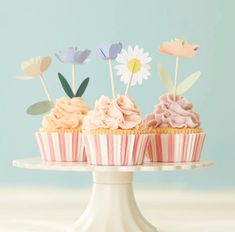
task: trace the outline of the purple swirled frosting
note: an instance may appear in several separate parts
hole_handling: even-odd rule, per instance
[[[200,118],[198,114],[192,110],[193,106],[184,96],[178,95],[176,97],[174,102],[174,99],[173,94],[168,93],[163,95],[159,97],[160,103],[156,105],[154,112],[146,116],[144,120],[146,126],[149,127],[162,127],[185,128],[196,128],[200,126]]]

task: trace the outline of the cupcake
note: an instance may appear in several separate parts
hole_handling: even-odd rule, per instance
[[[55,105],[50,114],[43,118],[42,127],[36,134],[36,139],[40,150],[41,156],[43,160],[52,161],[86,161],[86,156],[82,139],[82,126],[84,117],[88,112],[89,109],[81,97],[75,97],[70,99],[66,98],[62,98],[57,100]]]
[[[17,78],[25,80],[35,78],[39,78],[48,100],[41,101],[29,106],[26,112],[31,115],[42,115],[49,112],[49,114],[43,117],[42,126],[36,134],[36,139],[38,144],[42,159],[46,161],[86,161],[86,156],[82,139],[82,128],[83,120],[89,109],[82,97],[86,89],[89,82],[89,77],[83,80],[79,87],[76,86],[76,66],[83,64],[92,51],[86,49],[83,51],[78,50],[77,47],[71,47],[66,50],[58,52],[55,55],[60,62],[68,64],[72,66],[72,75],[71,86],[65,77],[60,73],[58,73],[59,80],[68,98],[63,97],[59,99],[54,103],[52,99],[46,84],[46,80],[44,73],[49,67],[52,61],[51,56],[38,57],[22,62],[22,68],[24,75]]]
[[[128,96],[129,87],[138,84],[142,84],[142,79],[148,79],[149,72],[148,69],[150,68],[148,64],[151,60],[147,53],[144,53],[142,48],[129,46],[127,51],[123,49],[121,43],[112,44],[104,43],[97,50],[97,52],[101,58],[109,62],[109,67],[112,91],[112,98],[102,96],[96,101],[94,109],[84,118],[83,129],[83,138],[88,161],[89,164],[96,165],[119,165],[123,166],[134,165],[141,165],[143,164],[148,142],[148,136],[143,128],[143,123],[140,112],[132,98]],[[121,79],[126,85],[125,94],[116,96],[111,61],[115,59],[119,64],[114,67],[117,69],[117,75],[121,75]]]
[[[186,162],[199,161],[203,145],[205,138],[205,134],[202,129],[200,125],[200,119],[198,113],[193,111],[193,105],[183,96],[177,95],[174,101],[174,94],[165,94],[160,97],[160,101],[156,106],[154,112],[148,115],[144,120],[144,122],[150,134],[148,139],[150,139],[148,148],[146,153],[146,157],[148,161],[157,162]]]
[[[201,74],[200,72],[196,72],[188,76],[179,84],[177,83],[180,57],[191,57],[195,55],[199,47],[198,45],[193,45],[184,40],[171,40],[173,41],[163,43],[160,48],[159,51],[164,54],[176,56],[176,64],[174,82],[169,78],[168,73],[162,64],[158,64],[158,70],[162,81],[168,92],[160,97],[160,101],[156,106],[154,112],[146,116],[144,120],[145,125],[150,133],[149,138],[150,140],[146,155],[148,161],[157,162],[190,162],[199,161],[205,138],[205,134],[202,130],[199,115],[193,110],[193,106],[182,94],[188,90],[197,81]]]
[[[135,103],[134,100],[127,96],[123,95],[113,99],[103,96],[96,101],[94,110],[90,111],[84,119],[83,128],[83,136],[88,163],[94,165],[120,165],[124,166],[131,165],[139,165],[143,164],[144,158],[148,143],[148,136],[142,128],[143,123],[140,114],[140,112]]]

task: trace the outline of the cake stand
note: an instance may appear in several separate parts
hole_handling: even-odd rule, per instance
[[[187,170],[210,167],[214,164],[209,161],[205,161],[185,163],[146,163],[140,166],[93,166],[86,163],[66,162],[53,162],[43,161],[39,158],[30,158],[26,159],[13,160],[13,166],[21,168],[41,170],[83,172],[85,171],[92,172],[93,178],[93,190],[90,200],[86,209],[82,215],[66,232],[157,232],[156,228],[144,218],[139,210],[134,196],[132,184],[133,177],[133,173],[137,171],[144,172],[164,171]]]

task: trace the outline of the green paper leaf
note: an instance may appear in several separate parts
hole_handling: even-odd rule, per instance
[[[180,94],[178,95],[182,94],[191,88],[195,83],[201,75],[201,72],[197,71],[199,72],[196,72],[190,75],[177,86],[177,91],[176,89],[177,94]]]
[[[76,93],[76,97],[81,97],[85,91],[89,82],[89,77],[88,77],[84,80],[83,81],[79,87]]]
[[[168,74],[166,70],[162,64],[158,64],[157,67],[159,73],[161,77],[163,84],[170,93],[172,93],[174,90],[174,85],[172,81],[170,79]]]
[[[39,102],[38,102],[28,107],[26,111],[28,113],[26,114],[33,115],[40,115],[48,112],[53,108],[54,104],[53,102],[49,101],[41,101]]]
[[[59,79],[64,90],[67,95],[71,98],[75,97],[75,96],[68,82],[65,78],[61,73],[58,73]]]

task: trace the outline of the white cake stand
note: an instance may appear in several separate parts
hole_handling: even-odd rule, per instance
[[[13,160],[13,167],[41,170],[64,171],[88,171],[93,173],[93,189],[90,201],[85,211],[82,215],[72,227],[68,229],[68,232],[155,232],[158,230],[144,218],[139,210],[134,197],[132,183],[134,171],[144,171],[146,172],[161,171],[189,170],[193,169],[210,167],[214,164],[210,161],[206,161],[187,163],[146,163],[142,166],[92,166],[85,163],[65,162],[45,162],[38,158],[31,158],[27,159]]]

